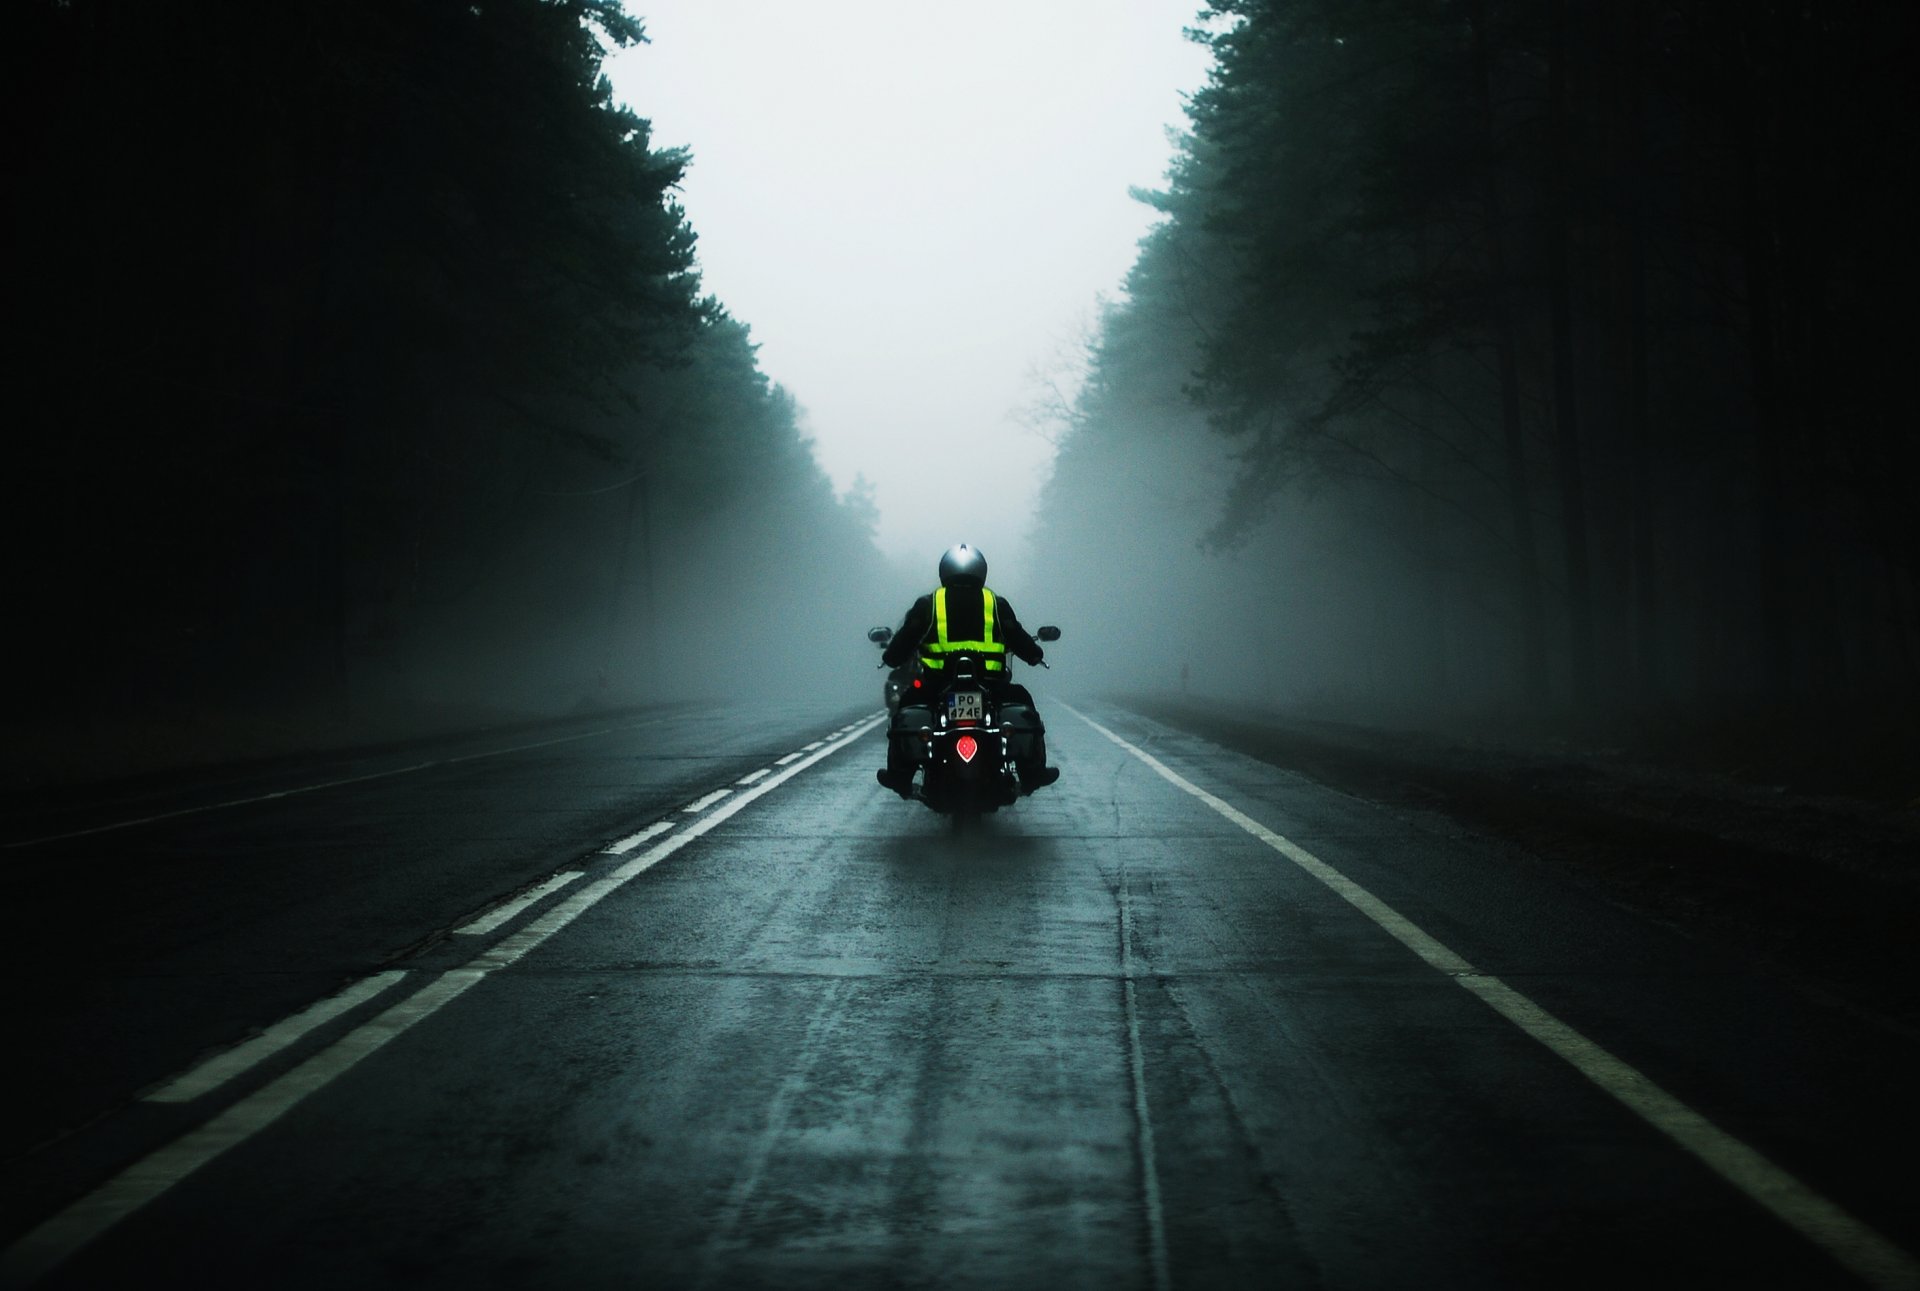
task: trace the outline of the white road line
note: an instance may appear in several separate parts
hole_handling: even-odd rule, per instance
[[[512,963],[568,925],[605,896],[806,769],[852,743],[886,718],[879,712],[846,737],[830,743],[811,757],[743,792],[603,878],[588,883],[520,929],[475,956],[465,966],[445,972],[284,1075],[173,1142],[131,1165],[101,1186],[31,1230],[0,1255],[0,1285],[22,1286],[39,1278],[120,1221],[225,1152],[267,1128],[307,1096],[319,1090],[388,1041],[447,1004],[492,972]]]
[[[182,1103],[201,1097],[259,1064],[320,1026],[380,994],[406,976],[405,970],[392,970],[358,980],[336,994],[270,1026],[259,1035],[210,1058],[146,1096],[145,1101],[159,1103]]]
[[[817,741],[813,743],[803,746],[800,752],[810,752],[818,748],[825,741]]]
[[[568,871],[554,875],[545,882],[518,897],[482,915],[454,930],[454,935],[483,935],[493,931],[547,896],[585,876],[583,871]]]
[[[775,760],[775,766],[783,766],[794,761],[804,755],[803,751],[796,751]]]
[[[680,809],[684,813],[691,814],[700,812],[732,794],[733,790],[729,788],[722,788],[705,795]]]
[[[1888,1291],[1913,1291],[1920,1286],[1920,1261],[1733,1135],[1494,975],[1483,973],[1377,897],[1306,850],[1189,781],[1093,719],[1065,704],[1061,705],[1167,780],[1272,848],[1353,906],[1430,966],[1447,975],[1721,1177],[1870,1285]]]
[[[748,785],[770,774],[773,769],[769,767],[754,771],[736,781],[736,785]]]
[[[210,1161],[271,1125],[308,1095],[320,1089],[368,1055],[479,981],[485,974],[470,970],[455,970],[439,976],[316,1055],[173,1142],[136,1162],[99,1188],[31,1230],[0,1255],[0,1284],[20,1287],[40,1278],[71,1254]]]
[[[254,796],[170,811],[94,827],[6,843],[0,850],[10,850],[108,832],[203,813],[264,802],[476,760],[506,755],[658,724],[661,718],[648,721],[613,727],[516,746],[415,764],[383,771],[275,791]]]
[[[622,855],[639,845],[675,827],[675,822],[668,820],[661,820],[638,832],[618,840],[602,849],[602,854]]]

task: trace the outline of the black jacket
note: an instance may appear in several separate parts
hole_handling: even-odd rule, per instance
[[[921,644],[932,634],[934,626],[932,594],[918,597],[906,615],[902,624],[883,653],[883,662],[891,668],[908,664],[918,657]],[[1019,622],[1010,604],[996,594],[995,614],[996,636],[1013,654],[1031,666],[1039,666],[1044,656],[1041,646]]]

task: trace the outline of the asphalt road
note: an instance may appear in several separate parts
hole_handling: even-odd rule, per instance
[[[1769,979],[1445,821],[1359,800],[1115,707],[1047,707],[1058,784],[965,832],[878,787],[874,714],[760,707],[626,717],[14,811],[5,853],[10,1088],[4,1107],[4,1285],[410,1287],[1920,1287],[1916,1037]]]

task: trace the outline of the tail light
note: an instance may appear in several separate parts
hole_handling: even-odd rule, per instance
[[[972,735],[961,735],[955,744],[955,750],[959,755],[964,763],[971,763],[978,751],[978,743]]]

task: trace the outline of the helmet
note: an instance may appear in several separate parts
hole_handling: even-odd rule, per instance
[[[987,563],[983,555],[976,549],[964,542],[949,549],[942,557],[939,563],[939,578],[943,586],[965,585],[984,586],[987,570]]]

